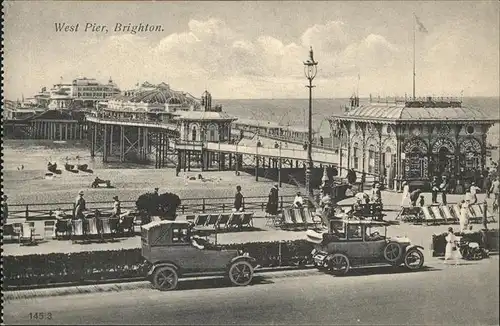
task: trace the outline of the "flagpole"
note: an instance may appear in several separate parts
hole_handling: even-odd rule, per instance
[[[416,26],[415,20],[416,18],[414,13],[413,31],[413,98],[415,101],[415,78],[416,74],[415,70],[416,52],[415,46],[416,48],[416,29],[415,24]]]

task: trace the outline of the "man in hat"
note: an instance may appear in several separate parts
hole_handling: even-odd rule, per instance
[[[302,197],[300,192],[297,192],[295,199],[294,197],[294,202],[293,202],[295,207],[298,208],[299,208],[303,207],[304,201]]]
[[[476,182],[472,182],[472,183],[470,187],[470,192],[472,201],[471,204],[476,204],[478,200],[477,197],[477,192],[481,190],[475,183]]]
[[[439,185],[438,178],[437,176],[433,176],[433,178],[431,184],[432,200],[432,204],[436,204],[437,202],[437,196],[439,189]]]
[[[83,190],[80,190],[75,202],[75,211],[74,215],[76,219],[83,219],[84,217],[83,213],[86,209],[86,202],[84,198],[83,197],[84,193]]]
[[[443,176],[442,178],[442,182],[439,187],[440,192],[441,190],[442,204],[445,205],[447,204],[447,200],[446,196],[448,192],[449,182],[447,176]]]
[[[7,195],[3,195],[2,206],[2,219],[4,227],[7,223],[8,215],[8,206],[7,201],[8,197]]]
[[[243,196],[241,192],[241,186],[238,185],[236,188],[237,191],[235,195],[234,206],[234,211],[238,212],[239,211],[243,211]]]
[[[113,209],[111,217],[120,217],[121,211],[121,204],[118,198],[118,196],[114,196],[113,198],[114,202],[113,205]]]

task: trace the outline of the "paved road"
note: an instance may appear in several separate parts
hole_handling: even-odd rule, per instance
[[[182,289],[172,292],[162,292],[146,289],[113,293],[99,293],[25,300],[9,301],[4,305],[4,324],[191,324],[337,324],[372,325],[376,324],[475,325],[498,325],[499,314],[498,310],[499,298],[498,257],[478,262],[468,262],[458,266],[439,265],[426,271],[409,273],[405,272],[390,273],[391,269],[360,271],[346,277],[335,277],[315,272],[306,273],[302,276],[268,277],[258,279],[253,285],[241,288],[224,286],[221,281],[185,282],[180,284]],[[29,320],[29,312],[51,313],[52,320]]]

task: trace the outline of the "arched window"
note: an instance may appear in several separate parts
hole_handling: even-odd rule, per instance
[[[197,139],[197,132],[196,127],[193,127],[192,130],[192,141],[196,141]]]
[[[376,168],[375,157],[376,157],[375,146],[372,144],[370,144],[368,150],[368,172],[370,173],[374,173],[376,172]]]

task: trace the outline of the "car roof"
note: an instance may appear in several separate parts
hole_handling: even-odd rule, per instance
[[[174,226],[187,227],[191,224],[190,223],[189,221],[177,221],[163,220],[161,221],[154,221],[149,223],[142,226],[142,228],[146,230],[150,230],[152,228],[164,226]]]
[[[352,219],[340,219],[337,221],[341,221],[346,224],[351,225],[371,225],[386,226],[393,225],[396,223],[392,223],[388,221],[365,220]]]

